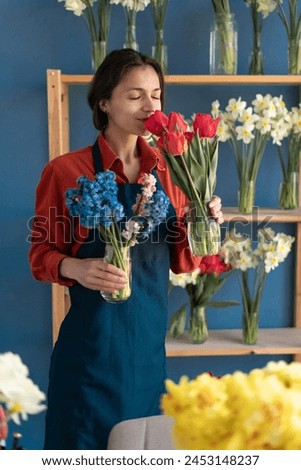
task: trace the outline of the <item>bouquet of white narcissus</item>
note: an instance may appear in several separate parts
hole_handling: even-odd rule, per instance
[[[58,0],[58,2],[65,2],[64,6],[66,10],[71,11],[78,17],[82,16],[86,22],[90,36],[92,48],[92,63],[93,71],[95,72],[106,56],[108,51],[108,42],[111,13],[111,5],[112,1],[108,0]]]
[[[283,0],[252,0],[256,2],[257,11],[263,15],[265,19],[270,13],[275,12],[284,25],[288,41],[288,74],[300,74],[301,72],[301,13],[299,0],[288,0],[285,2],[286,6],[283,5]],[[299,12],[297,11],[299,6]]]
[[[223,244],[221,251],[221,255],[226,263],[228,263],[238,272],[240,284],[243,309],[243,334],[244,342],[248,344],[252,344],[256,343],[258,334],[259,316],[260,304],[267,275],[286,259],[290,251],[295,238],[289,235],[282,233],[276,233],[268,227],[267,228],[258,230],[258,243],[256,248],[252,247],[251,239],[233,230],[229,232]],[[254,269],[254,277],[249,277],[249,269]]]
[[[278,139],[272,142],[276,143],[283,177],[280,187],[279,196],[279,207],[283,209],[293,209],[299,206],[298,196],[299,194],[298,187],[301,143],[301,102],[298,107],[292,107],[288,113],[286,121],[281,123],[277,133]]]
[[[217,100],[212,103],[212,115],[221,118],[216,132],[220,142],[229,142],[234,154],[238,175],[239,184],[238,193],[238,203],[239,211],[243,213],[251,213],[254,206],[255,198],[256,181],[264,152],[269,141],[272,137],[274,143],[277,143],[282,134],[283,127],[289,118],[287,109],[281,95],[278,97],[273,97],[269,94],[264,96],[260,94],[256,94],[256,98],[252,102],[252,106],[248,106],[246,101],[243,101],[240,97],[237,99],[233,98],[229,100],[225,110],[221,110],[219,101]]]

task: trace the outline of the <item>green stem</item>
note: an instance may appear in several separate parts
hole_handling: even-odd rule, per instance
[[[196,189],[195,188],[194,183],[192,179],[186,163],[183,154],[181,154],[180,157],[186,174],[188,179],[191,186],[191,188],[195,197],[195,201],[198,202],[199,207],[201,210],[204,218],[206,219],[207,215],[207,214],[204,209],[203,204]]]

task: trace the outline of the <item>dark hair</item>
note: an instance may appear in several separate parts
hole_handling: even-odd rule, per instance
[[[96,129],[101,130],[106,127],[108,120],[107,114],[100,109],[99,104],[102,99],[110,99],[113,91],[127,71],[132,67],[150,65],[156,72],[159,79],[161,90],[161,105],[163,110],[164,102],[164,76],[160,64],[153,59],[143,54],[132,49],[127,48],[125,49],[115,50],[108,54],[97,70],[90,85],[88,96],[88,102],[93,112],[93,122]]]

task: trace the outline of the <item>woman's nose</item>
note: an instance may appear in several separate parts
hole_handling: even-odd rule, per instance
[[[143,102],[143,110],[149,112],[154,112],[157,108],[153,98],[151,97],[145,97],[145,98]]]

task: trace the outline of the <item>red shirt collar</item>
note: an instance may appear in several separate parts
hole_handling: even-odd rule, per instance
[[[164,159],[159,150],[154,147],[150,146],[143,137],[139,136],[137,143],[141,160],[140,171],[139,173],[138,182],[144,173],[150,173],[152,170],[157,168],[160,171],[165,171],[166,165]],[[98,142],[101,150],[102,156],[102,161],[104,170],[111,170],[118,173],[118,167],[122,174],[122,164],[121,160],[113,151],[108,144],[102,133],[100,133],[98,138]]]

